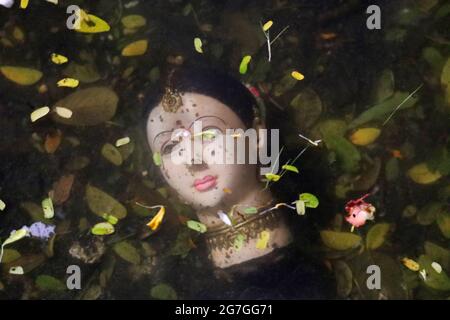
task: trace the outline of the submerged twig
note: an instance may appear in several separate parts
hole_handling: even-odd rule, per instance
[[[423,83],[417,88],[401,102],[393,111],[389,116],[383,123],[382,125],[384,126],[393,116],[406,101],[407,101],[417,92],[423,87]]]

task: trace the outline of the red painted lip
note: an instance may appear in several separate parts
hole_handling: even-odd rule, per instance
[[[195,179],[194,184],[195,189],[200,192],[209,190],[217,184],[217,177],[211,176],[212,175],[208,175],[200,179]]]

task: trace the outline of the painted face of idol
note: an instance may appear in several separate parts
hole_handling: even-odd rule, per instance
[[[151,112],[147,120],[147,138],[153,153],[160,153],[162,162],[160,169],[166,181],[179,195],[185,202],[197,209],[232,203],[257,182],[256,169],[256,164],[238,164],[236,145],[230,145],[225,142],[227,129],[246,129],[245,125],[235,112],[230,108],[214,98],[200,94],[187,92],[181,95],[182,104],[174,110],[165,108],[163,102],[159,103]],[[198,137],[200,131],[201,136],[198,140],[202,148],[193,147],[193,141]],[[243,138],[236,134],[235,139]]]

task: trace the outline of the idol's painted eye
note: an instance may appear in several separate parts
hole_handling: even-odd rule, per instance
[[[222,135],[222,131],[219,128],[215,127],[208,127],[203,130],[202,135],[203,141],[208,142],[214,141],[218,136]]]
[[[162,151],[161,154],[163,155],[167,155],[171,154],[171,153],[175,147],[180,143],[176,141],[169,141],[162,147]]]

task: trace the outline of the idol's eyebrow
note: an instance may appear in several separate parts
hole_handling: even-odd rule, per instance
[[[159,133],[155,136],[153,140],[153,144],[154,144],[156,140],[160,135],[168,133],[172,133],[174,131],[172,130],[166,130],[168,131],[163,131]]]
[[[208,117],[219,119],[224,125],[228,125],[227,124],[224,120],[219,117],[215,116],[204,116],[200,117],[196,119],[190,124],[189,128],[191,128],[194,123],[199,120],[205,118],[210,118]]]

